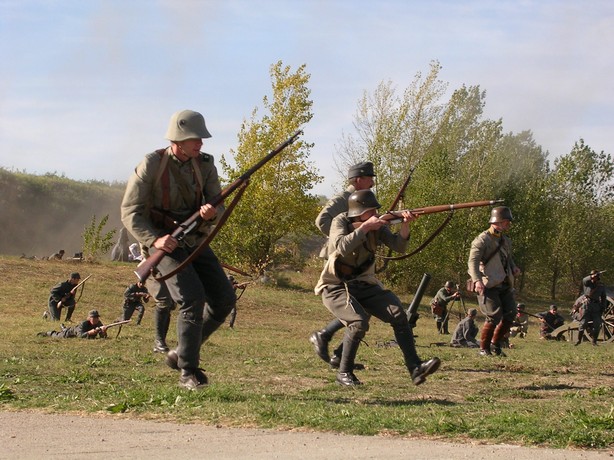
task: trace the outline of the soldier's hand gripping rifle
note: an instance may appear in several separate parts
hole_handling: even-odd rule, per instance
[[[292,136],[269,153],[228,186],[217,196],[207,203],[217,207],[222,204],[227,197],[235,191],[240,188],[239,194],[233,201],[235,204],[249,182],[250,176],[296,140],[299,135],[304,132],[298,129]],[[134,272],[141,282],[145,282],[152,272],[166,255],[166,252],[162,250],[157,250],[141,263]],[[199,227],[203,220],[200,215],[200,211],[196,211],[193,215],[179,225],[171,234],[173,238],[179,241],[183,240],[187,234]],[[213,237],[222,226],[232,209],[233,205],[231,205],[222,216],[215,227],[210,234],[196,250],[192,252],[189,258],[180,265],[172,274],[168,274],[157,279],[163,280],[166,279],[181,269],[195,257],[197,256],[199,252],[207,246]]]
[[[90,274],[76,285],[76,286],[69,291],[69,293],[58,302],[57,307],[58,311],[61,311],[62,306],[63,308],[63,303],[70,297],[74,297],[79,287],[84,287],[84,283],[93,275]],[[81,297],[79,295],[79,299],[75,300],[75,305]]]
[[[120,329],[118,330],[117,337],[121,331],[121,326],[130,322],[132,321],[129,319],[127,320],[123,320],[111,323],[110,324],[97,327],[92,330],[97,334],[101,333],[106,334],[106,332],[109,328],[117,326],[120,326]]]

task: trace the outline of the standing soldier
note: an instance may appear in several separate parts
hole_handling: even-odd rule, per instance
[[[378,217],[375,212],[380,206],[374,194],[369,190],[363,190],[352,193],[348,200],[348,212],[339,214],[332,222],[329,239],[329,257],[325,265],[315,290],[316,295],[321,295],[324,306],[346,325],[339,369],[336,380],[340,385],[355,386],[361,383],[354,374],[354,360],[361,342],[369,328],[369,319],[374,316],[391,326],[409,372],[414,384],[418,385],[424,382],[427,376],[439,369],[440,361],[437,357],[422,363],[416,352],[413,335],[400,299],[392,292],[384,288],[382,284],[375,276],[375,252],[379,241],[397,252],[406,252],[409,236],[409,223],[417,217],[407,211],[403,211],[399,234],[393,234],[390,230],[387,221]]]
[[[600,331],[602,319],[602,315],[607,305],[607,296],[605,287],[600,280],[601,271],[596,270],[592,270],[591,273],[582,280],[583,292],[585,298],[583,315],[579,316],[578,338],[575,345],[579,345],[583,341],[584,331],[588,323],[592,321],[592,344],[596,346]]]
[[[317,217],[315,223],[322,233],[328,238],[332,222],[335,217],[341,213],[348,211],[348,199],[350,195],[356,191],[371,189],[374,185],[374,179],[375,175],[373,163],[366,161],[351,166],[348,171],[348,186],[345,191],[337,195],[327,202]],[[339,368],[339,363],[342,352],[342,344],[335,350],[332,359],[329,354],[328,345],[333,336],[336,332],[344,327],[342,322],[338,319],[334,319],[326,325],[323,329],[314,332],[310,335],[309,340],[314,347],[317,355],[323,360],[335,368]],[[320,252],[320,258],[328,259],[328,240]]]
[[[516,304],[514,298],[513,277],[519,275],[522,271],[514,264],[511,239],[505,233],[510,230],[513,217],[510,209],[504,206],[500,206],[492,209],[489,221],[490,225],[489,229],[478,235],[472,242],[468,262],[468,272],[474,284],[474,290],[478,295],[478,302],[482,313],[486,315],[486,320],[481,332],[480,355],[489,356],[493,353],[498,356],[505,356],[501,349],[501,343],[507,335],[516,315]]]
[[[61,311],[62,308],[66,306],[67,310],[65,321],[71,321],[71,318],[76,305],[75,298],[75,293],[73,291],[80,281],[80,274],[77,272],[73,272],[68,280],[59,283],[50,290],[50,296],[48,301],[49,315],[50,319],[56,321],[60,321]]]
[[[144,303],[148,303],[150,296],[148,290],[142,282],[138,281],[138,282],[129,286],[124,293],[123,320],[130,320],[135,310],[139,311],[136,324],[140,326],[140,324],[145,312],[145,308]]]
[[[454,290],[454,283],[451,281],[447,281],[444,286],[436,294],[431,302],[431,306],[433,315],[436,320],[437,329],[440,334],[449,334],[448,325],[448,304],[460,298],[460,292]]]
[[[184,261],[193,254],[223,210],[223,206],[216,208],[208,203],[222,192],[213,157],[201,151],[202,139],[211,137],[202,114],[189,110],[183,110],[172,115],[166,135],[171,144],[166,148],[150,153],[136,168],[128,182],[121,207],[122,222],[149,255],[162,250],[167,254],[156,267],[162,275],[173,272]],[[179,385],[190,390],[198,390],[208,383],[208,378],[200,366],[200,352],[202,343],[223,324],[236,303],[236,295],[224,271],[212,249],[206,246],[186,267],[166,280],[165,284],[171,297],[178,305],[177,331],[178,347],[167,354],[166,363],[174,369],[180,370]],[[188,234],[180,242],[171,235],[176,226],[176,222],[182,222],[197,212],[202,220],[201,226]]]

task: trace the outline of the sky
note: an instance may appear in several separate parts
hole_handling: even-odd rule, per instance
[[[614,153],[614,1],[608,0],[423,0],[87,0],[0,0],[0,167],[35,174],[55,173],[77,180],[125,181],[145,154],[169,144],[164,137],[171,114],[184,108],[201,112],[213,137],[206,140],[202,149],[218,158],[236,148],[242,121],[249,119],[255,107],[262,113],[263,97],[271,95],[270,66],[279,61],[295,70],[305,63],[311,92],[313,118],[304,128],[303,140],[314,144],[310,158],[324,179],[311,192],[331,196],[343,183],[334,161],[343,136],[355,133],[353,123],[359,99],[385,81],[391,81],[400,93],[410,85],[417,73],[427,74],[433,60],[442,66],[439,76],[451,89],[477,85],[486,93],[484,118],[502,119],[504,132],[530,131],[551,160],[570,151],[581,137],[596,152]]]

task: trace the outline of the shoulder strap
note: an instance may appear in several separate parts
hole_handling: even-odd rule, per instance
[[[503,243],[503,239],[504,237],[505,236],[501,235],[499,243],[495,251],[491,254],[489,256],[483,263],[485,264],[483,265],[487,265],[490,260],[499,252],[502,247]]]
[[[166,149],[160,149],[155,151],[160,157],[160,164],[154,184],[162,182],[162,205],[164,211],[170,209],[170,182],[168,170],[168,165],[169,157],[166,153]]]

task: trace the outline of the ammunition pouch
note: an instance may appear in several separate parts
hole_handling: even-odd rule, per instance
[[[443,308],[435,298],[433,298],[430,304],[431,308],[433,314],[437,316],[441,316],[443,312]]]
[[[337,258],[334,265],[336,275],[341,279],[346,281],[354,279],[365,272],[374,262],[375,258],[372,256],[364,262],[358,266],[353,266],[342,262]]]
[[[171,232],[173,231],[180,225],[181,221],[177,219],[170,213],[156,208],[152,208],[149,215],[152,222],[156,227]]]

